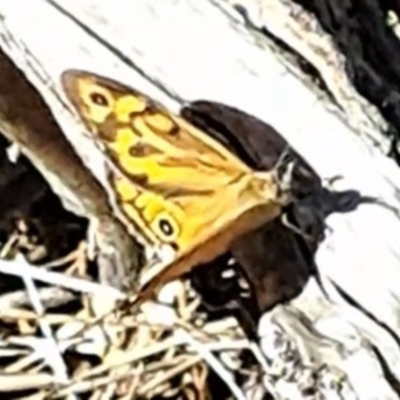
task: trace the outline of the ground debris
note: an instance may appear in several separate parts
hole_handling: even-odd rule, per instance
[[[224,393],[221,398],[231,398],[232,391],[239,398],[244,398],[236,382],[259,373],[242,330],[235,319],[228,315],[212,320],[200,306],[201,301],[187,280],[171,282],[160,292],[159,297],[165,304],[147,302],[136,316],[116,306],[115,299],[108,297],[106,288],[90,295],[84,293],[85,281],[97,281],[95,262],[88,262],[86,237],[87,221],[64,210],[57,197],[25,158],[20,155],[14,163],[8,159],[6,150],[10,143],[2,139],[0,173],[2,190],[11,201],[0,203],[0,230],[2,246],[0,297],[0,391],[9,398],[103,398],[111,398],[176,399],[213,399],[213,392]],[[40,280],[32,279],[32,271],[40,271]],[[83,278],[83,288],[73,285]],[[103,318],[104,310],[115,310]],[[12,270],[14,275],[3,273]]]

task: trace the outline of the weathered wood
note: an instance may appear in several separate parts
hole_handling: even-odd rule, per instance
[[[220,101],[240,108],[273,125],[310,163],[322,177],[343,176],[335,185],[336,189],[355,189],[366,195],[375,196],[396,208],[400,183],[400,172],[393,162],[385,157],[379,148],[371,146],[362,133],[350,129],[338,112],[333,113],[305,84],[287,70],[260,34],[253,33],[242,24],[238,15],[226,13],[216,2],[192,0],[141,0],[131,1],[103,0],[80,2],[69,0],[0,0],[0,46],[39,91],[77,153],[101,181],[102,177],[90,142],[82,138],[83,129],[65,109],[59,79],[61,72],[69,68],[85,69],[125,82],[157,99],[173,110],[177,109],[180,98],[185,100],[206,99]],[[382,368],[371,346],[378,350],[394,377],[400,379],[400,353],[398,348],[400,279],[398,236],[400,232],[400,222],[395,213],[379,205],[367,204],[350,213],[332,215],[328,221],[330,230],[317,255],[317,264],[330,300],[326,298],[313,280],[300,297],[287,306],[280,306],[266,315],[260,325],[263,349],[268,359],[266,386],[276,398],[305,398],[303,391],[312,382],[320,393],[344,398],[379,399],[397,399],[397,395],[382,373]],[[370,314],[365,313],[348,302],[333,285],[346,293]],[[379,132],[374,132],[374,139],[381,137]]]
[[[377,108],[360,96],[353,86],[346,72],[345,58],[335,46],[332,37],[324,31],[315,16],[307,12],[298,4],[290,0],[226,0],[242,14],[249,25],[259,30],[265,29],[275,37],[283,41],[287,46],[298,54],[315,68],[321,76],[322,80],[345,116],[346,122],[372,144],[387,150],[389,145],[387,138],[383,138],[379,132],[387,128],[387,124]],[[286,63],[289,69],[291,67],[290,63]]]

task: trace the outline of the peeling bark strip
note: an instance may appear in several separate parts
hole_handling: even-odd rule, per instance
[[[361,194],[377,197],[398,208],[400,174],[398,168],[341,120],[336,112],[329,111],[313,92],[278,61],[276,50],[272,51],[267,40],[240,22],[240,16],[233,9],[227,14],[221,3],[205,0],[138,0],[54,1],[65,13],[46,0],[0,0],[0,47],[40,92],[76,152],[101,182],[101,169],[96,168],[96,153],[87,141],[82,142],[82,129],[65,108],[58,80],[62,71],[68,68],[85,69],[129,84],[162,102],[168,107],[176,110],[176,100],[165,94],[164,87],[172,88],[179,98],[190,100],[204,99],[218,101],[242,109],[274,126],[308,161],[322,177],[345,176],[336,184],[338,189],[358,190]],[[362,205],[352,213],[334,215],[330,219],[326,238],[317,255],[318,268],[330,299],[325,299],[315,282],[311,282],[301,296],[286,306],[279,306],[265,316],[259,327],[263,350],[268,359],[266,385],[274,397],[280,399],[331,397],[370,399],[398,399],[393,380],[400,380],[399,322],[400,276],[400,222],[394,214],[380,205]],[[359,121],[365,121],[372,136],[379,141],[380,133],[374,129],[382,126],[378,116],[372,124],[365,102],[358,98],[351,101]],[[322,76],[331,75],[333,70],[319,58],[315,65]],[[385,371],[390,371],[392,379],[383,373],[377,354],[385,361]],[[284,26],[275,26],[275,36],[285,31]],[[279,17],[274,22],[284,24],[288,19]],[[272,20],[276,11],[272,7],[269,16]],[[310,40],[304,33],[305,45]],[[354,115],[344,114],[351,119]]]
[[[346,60],[344,55],[336,48],[333,37],[324,31],[316,17],[292,0],[226,0],[247,18],[248,23],[282,41],[296,54],[311,65],[317,71],[327,90],[341,111],[345,116],[347,123],[373,144],[381,148],[387,152],[389,144],[387,138],[383,138],[379,131],[387,129],[387,124],[378,109],[359,95],[353,86],[346,71]]]

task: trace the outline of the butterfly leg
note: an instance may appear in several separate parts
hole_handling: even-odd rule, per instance
[[[288,196],[290,198],[292,195],[292,186],[294,169],[296,165],[296,161],[292,153],[289,145],[286,145],[275,165],[274,170],[276,174],[279,184],[279,188],[281,196],[284,197]]]
[[[305,232],[294,224],[289,221],[287,213],[283,213],[281,216],[281,220],[282,224],[291,230],[295,233],[301,236],[305,239],[311,241],[313,240],[313,237]]]

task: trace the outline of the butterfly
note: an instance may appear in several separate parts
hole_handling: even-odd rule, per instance
[[[225,252],[236,239],[276,218],[291,201],[290,189],[282,184],[282,178],[275,168],[267,171],[257,171],[248,166],[223,145],[180,116],[172,113],[160,104],[138,91],[110,79],[88,72],[67,69],[61,76],[62,86],[67,97],[92,138],[104,154],[110,200],[116,214],[131,233],[156,250],[162,256],[152,268],[146,281],[142,283],[138,297],[141,302],[147,299],[163,284],[178,277],[199,265],[209,262]]]

